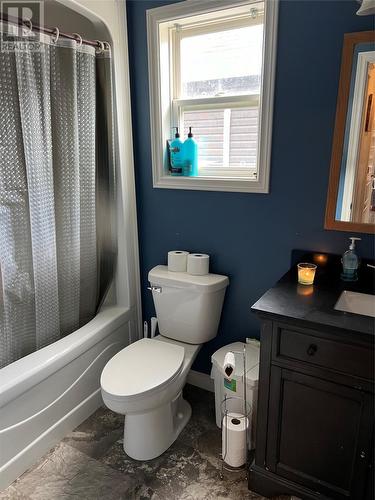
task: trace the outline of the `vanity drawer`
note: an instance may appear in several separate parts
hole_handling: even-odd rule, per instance
[[[274,354],[274,359],[290,359],[316,366],[326,368],[347,374],[361,377],[367,379],[373,379],[373,353],[371,349],[357,345],[349,344],[342,342],[316,336],[303,331],[294,330],[278,325],[275,332],[276,340]]]

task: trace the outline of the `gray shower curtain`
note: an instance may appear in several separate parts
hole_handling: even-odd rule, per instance
[[[93,318],[104,297],[112,278],[116,252],[113,222],[114,180],[114,160],[111,71],[110,51],[106,49],[96,53],[95,48],[65,39],[59,39],[55,44],[49,36],[39,35],[41,40],[40,50],[25,50],[24,38],[14,37],[14,51],[0,51],[0,368],[33,351],[49,344],[72,332]],[[3,30],[1,37],[9,36]]]

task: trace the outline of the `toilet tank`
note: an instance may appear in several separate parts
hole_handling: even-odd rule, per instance
[[[228,277],[214,274],[209,274],[202,276],[195,276],[185,273],[168,271],[168,267],[159,265],[152,269],[147,276],[150,283],[157,316],[160,335],[190,344],[203,344],[216,336],[221,314],[226,288],[229,283]]]

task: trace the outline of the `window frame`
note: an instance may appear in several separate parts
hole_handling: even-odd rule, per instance
[[[149,74],[150,114],[153,184],[156,188],[269,193],[269,185],[275,70],[278,9],[279,0],[264,0],[264,18],[263,57],[260,96],[248,94],[233,96],[221,96],[191,99],[176,99],[179,83],[175,73],[171,71],[171,67],[176,68],[176,74],[180,74],[178,65],[179,59],[176,50],[177,44],[170,41],[170,36],[176,36],[178,30],[170,28],[181,19],[193,16],[203,16],[212,12],[236,8],[243,9],[259,2],[259,0],[190,0],[183,2],[163,6],[147,10],[148,66]],[[200,168],[201,175],[197,177],[172,176],[167,173],[166,139],[170,136],[172,123],[179,118],[182,110],[205,108],[210,105],[215,109],[226,104],[238,107],[248,107],[255,104],[256,99],[260,100],[259,105],[259,134],[257,164],[258,174],[254,179],[245,174],[250,171],[247,167],[231,168],[225,171],[233,177],[220,177],[224,167],[209,167],[205,169]],[[229,26],[242,24],[240,18],[233,21],[226,19],[222,23]],[[197,27],[187,27],[184,31],[203,32],[198,23]],[[160,30],[160,25],[171,22],[169,29]],[[213,21],[213,32],[218,30],[214,26],[219,21]]]

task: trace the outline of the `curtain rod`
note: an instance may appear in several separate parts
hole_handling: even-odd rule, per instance
[[[24,20],[20,18],[10,16],[4,13],[0,13],[0,21],[18,25],[27,28],[32,31],[48,34],[47,35],[55,36],[55,42],[60,37],[66,38],[72,40],[78,41],[80,45],[82,44],[89,45],[101,50],[105,50],[105,46],[109,46],[109,42],[104,42],[97,40],[87,40],[82,38],[79,34],[75,33],[71,34],[60,32],[57,26],[53,29],[42,26],[32,24],[31,20],[26,19]]]

